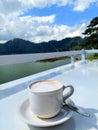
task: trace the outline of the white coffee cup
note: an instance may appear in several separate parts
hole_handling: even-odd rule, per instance
[[[36,82],[30,84],[28,88],[29,90],[29,98],[31,110],[35,115],[41,118],[51,118],[57,115],[60,111],[62,107],[63,101],[64,101],[72,95],[74,91],[74,89],[71,85],[65,86],[60,82],[55,80],[45,80]],[[66,89],[65,91],[66,88],[70,88],[66,91],[69,91],[65,94],[64,95],[63,90],[65,93]]]

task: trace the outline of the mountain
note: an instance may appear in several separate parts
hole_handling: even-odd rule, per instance
[[[81,50],[81,46],[83,43],[83,39],[80,37],[75,37],[73,38],[66,38],[58,41],[54,40],[47,42],[36,43],[28,41],[22,39],[18,39],[18,38],[5,42],[7,43],[1,44],[0,45],[0,55],[13,54],[20,54],[35,53],[50,52],[66,51],[78,49],[80,48]]]

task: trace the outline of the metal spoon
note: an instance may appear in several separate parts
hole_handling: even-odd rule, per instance
[[[73,106],[69,104],[65,104],[62,106],[65,106],[69,109],[78,113],[81,115],[85,116],[86,117],[91,117],[91,115],[90,114],[85,112],[85,111],[81,109],[76,107],[77,106]]]

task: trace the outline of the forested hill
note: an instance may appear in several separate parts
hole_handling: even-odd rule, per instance
[[[5,42],[7,43],[0,44],[0,55],[13,54],[19,54],[34,53],[50,52],[66,51],[72,50],[75,49],[81,49],[81,45],[83,44],[83,39],[80,37],[76,37],[72,38],[66,38],[58,41],[54,40],[47,42],[43,42],[38,44],[37,42],[37,44],[33,42],[27,41],[22,39],[18,39],[18,38]]]

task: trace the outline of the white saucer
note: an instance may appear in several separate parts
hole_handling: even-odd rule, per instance
[[[24,122],[28,124],[29,125],[35,126],[38,127],[44,127],[55,126],[61,124],[65,122],[69,119],[70,119],[73,113],[73,112],[65,107],[62,107],[62,108],[59,114],[56,116],[52,118],[48,119],[43,119],[39,118],[35,115],[34,115],[30,109],[29,100],[28,98],[27,100],[26,100],[20,105],[19,109],[19,113]],[[68,98],[67,103],[72,105],[74,104],[72,100],[70,98],[69,100]]]

